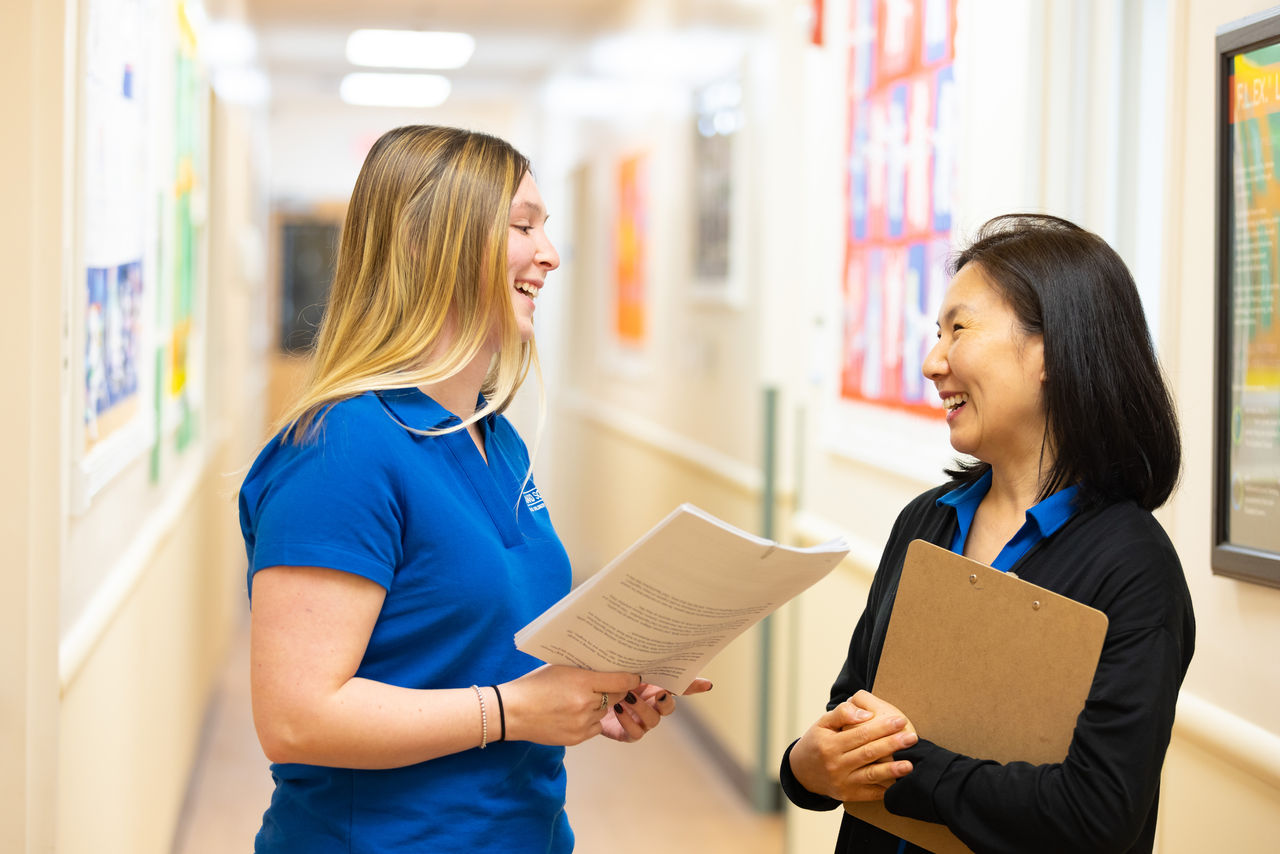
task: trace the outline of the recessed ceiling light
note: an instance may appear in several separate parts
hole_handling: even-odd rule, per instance
[[[344,102],[355,105],[405,107],[434,107],[442,103],[449,95],[451,88],[449,80],[441,75],[428,74],[358,73],[351,73],[344,77],[340,85],[340,96]]]
[[[462,67],[470,58],[475,48],[475,40],[470,34],[454,32],[360,29],[351,33],[347,40],[346,56],[351,63],[361,66],[436,69],[450,69]]]

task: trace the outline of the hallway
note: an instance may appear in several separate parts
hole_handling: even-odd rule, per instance
[[[9,296],[0,346],[10,391],[0,429],[0,525],[8,552],[0,617],[0,853],[11,854],[194,854],[249,851],[271,793],[270,775],[251,723],[247,671],[245,546],[235,496],[284,401],[292,398],[326,299],[355,178],[375,141],[392,128],[429,124],[482,131],[508,141],[530,160],[559,265],[537,290],[537,364],[505,413],[532,453],[535,485],[581,583],[684,502],[758,535],[805,548],[842,536],[851,548],[841,565],[715,657],[702,674],[716,684],[638,746],[596,740],[570,750],[568,808],[583,852],[642,846],[669,852],[830,852],[841,815],[799,809],[759,816],[783,747],[812,723],[829,698],[901,510],[944,481],[959,452],[942,400],[994,384],[971,361],[944,390],[922,369],[940,334],[949,263],[989,219],[1020,211],[1069,219],[1114,249],[1136,286],[1149,335],[1108,335],[1107,342],[1152,340],[1181,434],[1179,485],[1153,516],[1175,552],[1195,611],[1195,653],[1180,685],[1160,782],[1155,854],[1273,851],[1280,830],[1280,430],[1280,0],[554,0],[538,5],[492,0],[4,0],[1,113],[15,131],[0,136],[0,182],[12,201],[0,215]],[[1144,405],[1100,417],[1101,380],[1057,412],[1088,419],[1062,433],[1103,452],[1098,426],[1121,426]],[[346,49],[382,29],[446,37],[405,53]],[[1056,323],[1047,335],[1106,332],[1105,323]],[[471,51],[444,63],[445,44]]]
[[[649,734],[641,745],[629,746],[598,738],[569,750],[567,763],[569,772],[568,807],[577,838],[578,852],[596,852],[635,842],[658,847],[666,854],[776,854],[784,849],[782,815],[759,815],[725,783],[722,775],[703,761],[705,755],[676,717]],[[172,854],[228,854],[249,851],[272,789],[267,767],[253,731],[247,673],[248,635],[247,622],[239,629],[208,710],[199,759],[194,770]]]

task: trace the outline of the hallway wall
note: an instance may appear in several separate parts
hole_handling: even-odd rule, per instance
[[[1213,575],[1210,566],[1213,487],[1214,336],[1204,320],[1214,317],[1214,186],[1215,34],[1219,27],[1274,7],[1260,0],[1191,0],[1175,4],[1171,37],[1170,154],[1166,183],[1169,199],[1163,218],[1170,315],[1162,339],[1184,429],[1184,473],[1180,488],[1163,520],[1184,562],[1197,616],[1197,650],[1180,698],[1173,744],[1166,762],[1160,843],[1162,852],[1191,852],[1212,849],[1267,851],[1280,835],[1280,658],[1280,590]]]
[[[156,36],[141,82],[158,136],[137,141],[154,155],[145,172],[161,204],[172,204],[174,185],[165,170],[177,162],[173,133],[185,126],[211,161],[207,185],[197,163],[194,188],[194,328],[187,356],[196,409],[168,410],[151,439],[116,453],[119,443],[93,457],[76,450],[84,389],[85,258],[81,163],[84,128],[79,119],[86,71],[79,58],[88,23],[81,3],[22,0],[6,5],[2,52],[10,81],[0,106],[15,133],[0,138],[0,155],[10,202],[3,212],[6,256],[12,260],[9,316],[3,338],[12,391],[0,461],[8,488],[0,502],[11,558],[5,561],[6,599],[0,677],[7,686],[0,721],[6,759],[0,782],[0,849],[16,852],[168,852],[209,696],[243,603],[242,547],[238,536],[232,479],[262,438],[265,379],[259,352],[264,253],[259,238],[265,212],[255,171],[260,169],[254,117],[241,108],[211,100],[207,88],[187,126],[173,116],[171,72],[178,52],[177,3],[147,8],[165,12],[146,22]],[[175,257],[149,201],[142,259],[148,297],[167,288]],[[133,354],[168,368],[174,352],[163,337],[147,331]],[[148,301],[141,311],[146,325],[165,318],[159,303]],[[155,382],[176,388],[166,371]],[[146,419],[152,401],[137,401]]]
[[[0,599],[0,684],[5,685],[0,706],[0,752],[7,758],[0,765],[0,849],[21,853],[51,850],[55,835],[57,712],[58,565],[61,557],[62,439],[64,433],[58,403],[67,382],[60,369],[63,352],[60,338],[63,232],[68,220],[62,202],[67,188],[62,140],[67,127],[60,85],[63,75],[66,10],[59,4],[27,0],[7,4],[0,39],[0,67],[11,84],[0,90],[0,109],[12,130],[0,135],[0,186],[5,186],[7,203],[0,207],[0,247],[9,263],[5,286],[9,300],[0,337],[0,357],[6,367],[6,417],[0,420],[0,480],[9,487],[0,494],[0,536],[7,549],[1,572],[7,594]]]
[[[771,19],[760,28],[782,74],[779,90],[800,95],[752,102],[748,166],[751,223],[743,267],[751,271],[743,307],[728,312],[693,303],[683,240],[687,237],[687,143],[674,116],[593,129],[591,152],[570,159],[565,193],[588,218],[572,228],[563,276],[573,303],[554,321],[567,329],[548,394],[551,403],[544,491],[581,574],[593,571],[681,500],[693,501],[748,529],[760,529],[760,398],[766,384],[781,391],[779,536],[807,544],[842,534],[853,546],[846,564],[779,614],[773,626],[777,667],[764,762],[756,745],[759,703],[750,704],[763,670],[756,637],[745,638],[719,662],[715,692],[686,704],[733,765],[763,772],[822,709],[893,518],[910,497],[938,482],[951,454],[942,422],[839,401],[836,379],[841,318],[847,21],[843,4],[827,4],[827,46],[807,46],[794,20]],[[1280,591],[1213,576],[1209,563],[1212,390],[1213,235],[1213,37],[1217,26],[1267,8],[1266,2],[1100,2],[960,0],[956,65],[961,97],[956,241],[995,213],[1030,209],[1062,214],[1103,235],[1122,253],[1137,279],[1179,405],[1186,467],[1180,490],[1158,515],[1179,550],[1194,598],[1199,624],[1197,654],[1186,680],[1164,778],[1159,850],[1190,853],[1223,843],[1242,851],[1263,850],[1280,828],[1280,674],[1276,657]],[[649,285],[653,343],[642,359],[627,359],[610,339],[612,172],[619,156],[648,149],[654,166]],[[787,809],[788,851],[825,850],[831,843],[838,816]]]
[[[682,73],[693,57],[676,52],[667,69],[643,68],[616,82],[615,108],[584,115],[570,103],[550,104],[542,120],[535,164],[547,195],[563,265],[539,301],[538,342],[543,357],[548,417],[536,472],[579,581],[595,572],[683,502],[690,502],[746,530],[763,530],[764,379],[768,370],[769,291],[781,292],[797,285],[789,259],[790,231],[774,232],[779,220],[769,213],[787,176],[763,166],[776,156],[777,131],[789,118],[779,107],[795,77],[795,66],[786,59],[796,18],[780,3],[719,31],[704,49],[724,54],[720,64]],[[706,754],[690,760],[717,764],[747,799],[766,806],[777,797],[773,756],[764,748],[762,730],[776,731],[782,700],[768,689],[765,664],[777,627],[757,627],[730,645],[703,674],[716,685],[711,693],[681,702],[681,710],[699,729]],[[740,86],[744,124],[731,134],[730,268],[726,279],[710,286],[695,275],[694,254],[699,225],[696,214],[695,95],[704,85],[728,80]],[[629,161],[641,163],[644,332],[628,339],[619,335],[620,171]],[[650,4],[640,40],[697,47],[674,4]]]
[[[821,711],[895,513],[936,480],[951,451],[938,421],[840,402],[836,381],[841,330],[847,4],[827,3],[827,45],[807,45],[799,0],[752,6],[734,29],[748,109],[735,164],[734,299],[708,299],[692,275],[692,83],[678,80],[651,102],[624,87],[611,112],[587,115],[578,105],[541,100],[522,112],[444,111],[429,119],[478,127],[509,137],[532,156],[564,262],[538,304],[548,420],[536,473],[581,580],[683,501],[690,501],[750,531],[764,526],[765,388],[778,391],[776,536],[804,544],[844,535],[853,551],[838,570],[775,617],[725,651],[708,674],[716,690],[683,703],[711,757],[743,792],[759,797],[785,747]],[[367,125],[298,105],[278,112],[268,145],[264,115],[211,99],[209,203],[201,296],[207,322],[199,348],[207,379],[194,443],[178,454],[172,434],[161,434],[160,477],[153,481],[146,456],[135,458],[83,508],[74,493],[69,434],[81,385],[68,318],[83,307],[75,205],[77,72],[72,55],[82,26],[77,0],[10,0],[0,38],[0,65],[17,84],[0,92],[0,111],[21,131],[0,136],[0,184],[12,190],[0,226],[12,286],[0,353],[9,369],[11,414],[0,427],[0,534],[9,548],[0,616],[0,850],[167,852],[210,688],[244,604],[243,555],[235,519],[234,490],[265,428],[270,306],[267,188],[281,201],[326,205],[347,192],[369,135],[420,115],[365,114]],[[1179,493],[1159,515],[1183,558],[1199,620],[1198,653],[1187,678],[1164,778],[1160,851],[1265,850],[1280,828],[1280,591],[1215,576],[1209,567],[1212,435],[1213,198],[1213,32],[1223,24],[1269,7],[1265,0],[1035,0],[962,0],[956,73],[965,77],[957,212],[962,234],[995,212],[1024,207],[1063,213],[1112,240],[1138,275],[1182,416],[1186,468]],[[612,334],[617,163],[643,151],[651,168],[646,343],[621,347]],[[839,816],[786,809],[788,851],[828,850]],[[1118,90],[1135,27],[1153,41],[1165,78]],[[660,34],[680,30],[679,2],[636,4],[636,20]],[[536,434],[537,390],[530,384],[511,411],[531,445]],[[1134,127],[1140,100],[1158,98],[1169,126]],[[1158,171],[1154,190],[1141,175],[1141,164]],[[339,164],[322,170],[303,151]]]
[[[1062,214],[1102,234],[1115,245],[1135,273],[1177,402],[1183,432],[1184,474],[1173,500],[1157,514],[1179,551],[1194,600],[1198,625],[1196,655],[1184,684],[1163,781],[1159,850],[1166,854],[1224,848],[1242,851],[1268,850],[1280,829],[1280,664],[1271,652],[1280,642],[1280,591],[1212,575],[1210,564],[1213,388],[1214,244],[1214,34],[1219,26],[1269,8],[1267,2],[1063,3],[1007,4],[961,0],[956,73],[977,82],[962,87],[967,128],[962,143],[959,207],[969,228],[998,211],[1024,208]],[[809,398],[810,429],[794,531],[804,543],[842,532],[856,544],[846,566],[792,604],[792,617],[803,626],[793,651],[799,699],[792,712],[797,735],[820,707],[847,642],[849,622],[860,607],[891,519],[910,497],[932,484],[949,449],[906,420],[871,412],[833,413],[821,390]],[[789,810],[788,851],[813,851],[831,838],[833,818]],[[1143,51],[1155,53],[1166,74],[1134,76],[1124,63]],[[1135,124],[1140,113],[1167,117],[1167,130]],[[862,449],[839,438],[852,433],[865,437]],[[1142,173],[1161,163],[1155,185]],[[836,263],[829,246],[826,275],[831,278]],[[1141,80],[1140,86],[1114,86],[1115,80]],[[817,170],[837,168],[831,158]]]
[[[261,344],[265,255],[259,242],[265,223],[265,207],[253,173],[259,167],[257,119],[239,108],[216,103],[211,106],[207,289],[204,307],[207,377],[205,405],[193,444],[179,455],[173,435],[162,436],[164,474],[156,484],[147,477],[148,459],[140,459],[119,475],[72,524],[67,541],[71,559],[104,562],[111,569],[84,609],[65,627],[60,659],[57,845],[58,852],[169,852],[201,733],[207,703],[245,605],[242,543],[239,536],[235,495],[240,477],[264,437],[266,374]],[[119,553],[95,553],[76,528],[114,525],[128,534]]]

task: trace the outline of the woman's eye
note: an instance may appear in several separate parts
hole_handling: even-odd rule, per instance
[[[510,227],[517,229],[523,234],[527,235],[531,233],[533,226],[529,225],[516,225],[514,224]]]

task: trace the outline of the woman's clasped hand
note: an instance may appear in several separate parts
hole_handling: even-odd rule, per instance
[[[914,745],[918,739],[910,721],[892,705],[863,690],[819,718],[800,739],[790,753],[791,765],[797,779],[808,790],[843,802],[883,800],[886,787],[913,770],[910,761],[894,760],[894,752]]]

